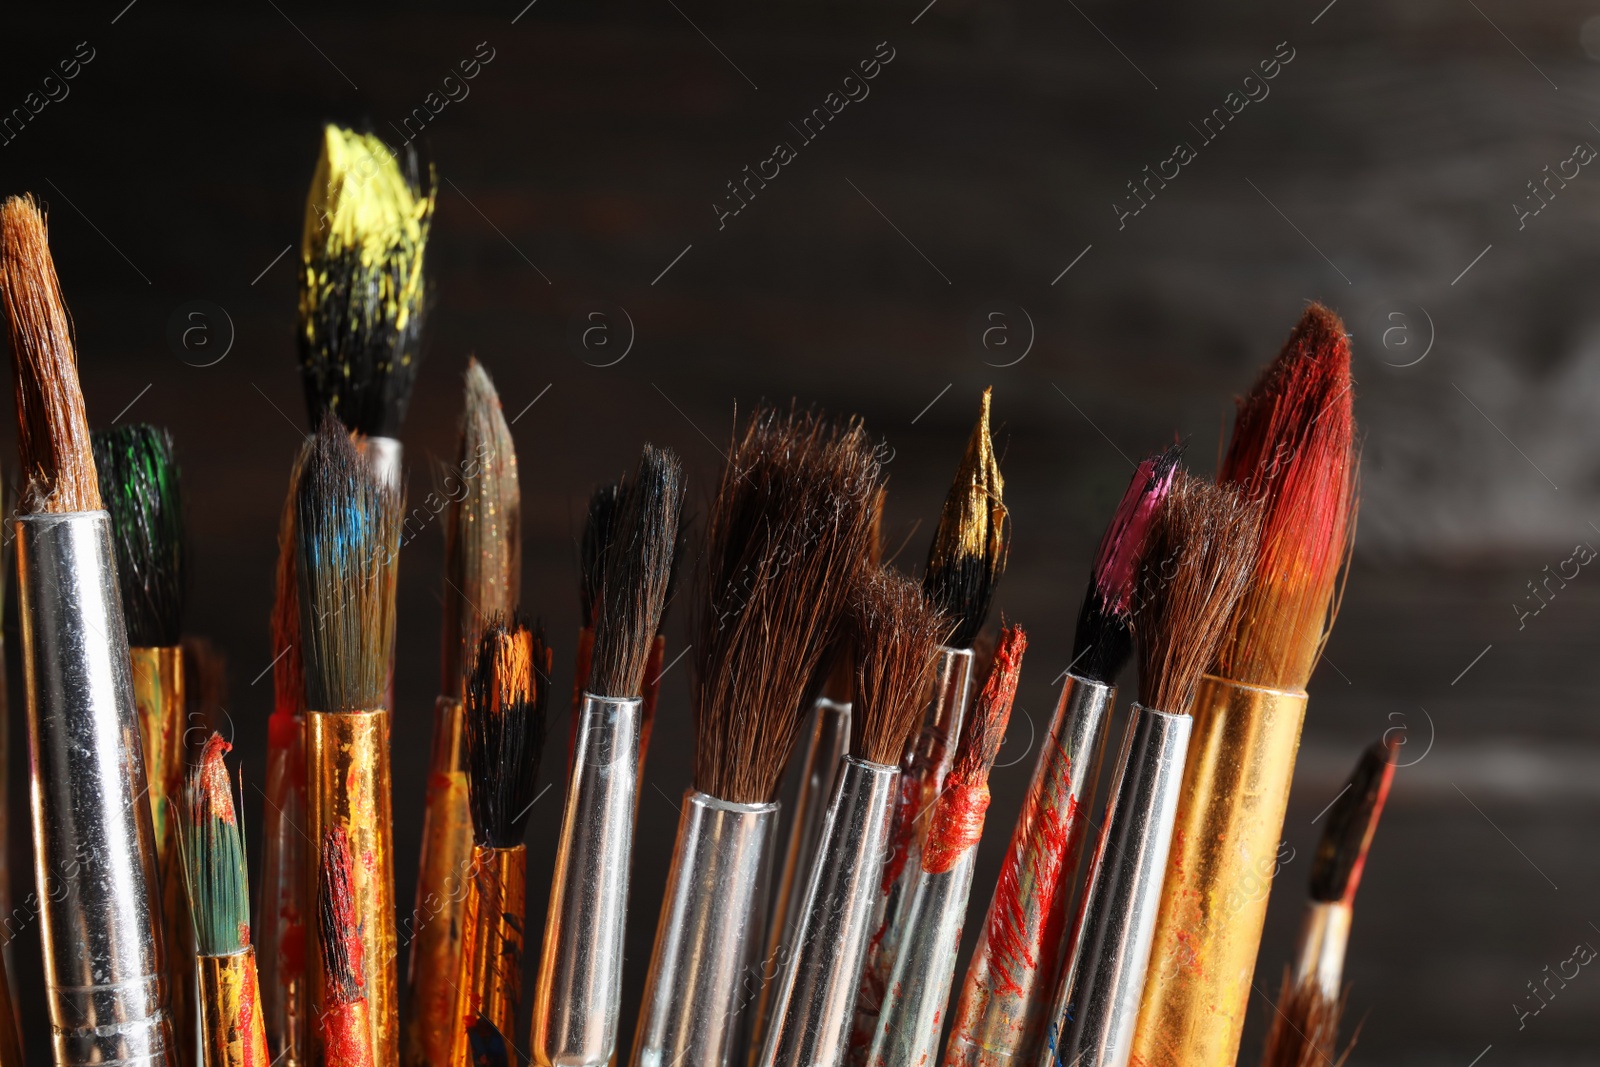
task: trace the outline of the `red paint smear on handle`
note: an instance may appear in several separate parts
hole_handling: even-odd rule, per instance
[[[257,1067],[255,1060],[255,1047],[252,1039],[256,1014],[257,996],[257,973],[253,961],[248,962],[240,998],[240,1006],[235,1026],[242,1037],[242,1053],[240,1067]]]
[[[990,803],[990,792],[986,784],[974,787],[963,784],[952,784],[944,793],[935,809],[928,837],[921,859],[922,870],[933,875],[949,871],[970,848],[978,844],[981,837],[986,813]]]
[[[349,1004],[328,1006],[322,1020],[324,1062],[332,1067],[373,1067],[373,1057],[367,1000],[363,998]]]

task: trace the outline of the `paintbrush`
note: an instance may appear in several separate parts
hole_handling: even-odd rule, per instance
[[[1115,682],[1132,653],[1132,615],[1142,556],[1148,534],[1171,487],[1181,448],[1174,446],[1139,463],[1099,543],[1077,620],[1073,655],[1049,729],[1041,743],[1030,782],[962,988],[943,1062],[948,1067],[1002,1067],[1013,1062],[1032,1066],[1043,1048],[1046,1017],[1067,961],[1072,884],[1088,828],[1087,807],[1100,771],[1109,714],[1115,702]]]
[[[195,953],[167,802],[180,791],[183,779],[185,722],[185,665],[181,635],[187,576],[183,497],[172,437],[166,429],[145,424],[133,424],[90,433],[102,501],[110,516],[118,580],[128,634],[134,686],[162,890],[162,908],[166,937],[169,1009],[178,1035],[195,1032]],[[182,1061],[190,1060],[186,1046],[178,1051]]]
[[[660,690],[660,684],[665,671],[666,626],[670,610],[676,595],[685,555],[690,522],[680,518],[678,534],[668,575],[661,614],[646,663],[641,700],[639,739],[639,779],[643,780]]]
[[[569,776],[585,686],[591,673],[595,619],[604,585],[605,566],[610,557],[608,551],[621,503],[626,479],[600,484],[592,491],[579,546],[579,597],[581,626],[578,635],[568,729],[567,766]]]
[[[198,763],[190,771],[183,801],[174,803],[182,870],[192,924],[198,971],[198,1013],[203,1067],[265,1067],[268,1061],[254,945],[251,940],[247,865],[243,829],[235,811],[233,781],[223,759],[232,746],[213,732]]]
[[[886,994],[867,1059],[871,1067],[927,1067],[938,1055],[984,819],[989,805],[988,776],[1003,742],[1016,690],[1027,637],[1020,627],[1003,627],[990,670],[971,715],[964,723],[952,764],[932,812],[926,841],[918,856],[918,874],[904,918],[904,930],[885,986]]]
[[[14,364],[23,490],[15,526],[26,696],[28,705],[34,850],[44,968],[55,1061],[62,1066],[133,1061],[164,1065],[174,1061],[162,968],[164,959],[153,825],[142,793],[147,783],[109,517],[102,507],[68,317],[48,248],[44,218],[33,200],[13,197],[0,206],[0,299],[5,305]]]
[[[363,927],[371,912],[362,912],[356,880],[359,867],[352,863],[351,844],[342,827],[333,826],[324,834],[318,862],[313,865],[318,871],[318,906],[321,1004],[317,1017],[320,1041],[326,1063],[335,1067],[371,1067],[380,1062],[371,1015]]]
[[[228,699],[228,662],[225,652],[209,638],[198,635],[184,635],[181,642],[183,654],[185,723],[182,742],[185,763],[196,763],[203,752],[210,734],[223,729]]]
[[[851,1037],[850,1062],[865,1063],[905,925],[905,913],[920,877],[919,859],[930,823],[927,817],[940,794],[971,697],[975,656],[973,647],[989,611],[995,588],[1005,566],[1008,538],[1002,479],[990,432],[991,388],[983,392],[979,416],[948,494],[930,549],[922,584],[926,597],[955,626],[937,657],[932,697],[918,736],[901,769],[898,796],[891,825],[891,848],[874,914],[874,928],[858,991]]]
[[[811,413],[759,408],[732,442],[707,524],[706,547],[694,591],[692,695],[695,713],[694,787],[686,790],[632,1053],[634,1067],[671,1067],[674,1063],[721,1067],[744,1063],[747,1010],[760,991],[751,970],[761,946],[765,893],[772,860],[782,773],[795,746],[804,695],[856,579],[871,529],[870,505],[880,470],[871,444],[858,420],[834,425]]]
[[[1259,528],[1259,508],[1231,487],[1215,487],[1180,472],[1163,504],[1141,565],[1141,586],[1135,608],[1135,633],[1139,667],[1139,700],[1132,708],[1075,924],[1070,962],[1052,1013],[1048,1045],[1056,1063],[1085,1067],[1126,1067],[1139,1009],[1193,722],[1190,712],[1202,673],[1225,634],[1231,611],[1245,589]]]
[[[1312,864],[1309,899],[1298,942],[1293,973],[1286,970],[1264,1048],[1261,1067],[1314,1067],[1343,1064],[1355,1039],[1335,1058],[1340,1020],[1344,1006],[1343,969],[1353,914],[1353,903],[1394,775],[1395,750],[1380,740],[1366,748],[1345,787],[1323,816],[1327,821]]]
[[[410,1014],[406,1036],[406,1063],[420,1067],[443,1062],[448,1052],[456,992],[451,983],[461,951],[463,893],[472,853],[472,831],[468,800],[468,764],[462,722],[463,688],[487,620],[512,613],[519,598],[521,558],[520,495],[515,447],[497,394],[486,370],[474,359],[469,361],[456,467],[438,489],[450,503],[447,511],[440,694],[436,700],[415,908],[404,933],[413,939],[409,960]]]
[[[330,830],[342,831],[354,860],[351,888],[360,925],[373,1048],[382,1064],[398,1062],[398,1048],[389,729],[385,690],[392,666],[395,588],[402,503],[399,492],[354,445],[344,426],[331,414],[326,417],[299,477],[295,529],[305,681],[306,842],[324,842]],[[310,1017],[324,1013],[330,1004],[320,982],[310,982]],[[321,855],[307,854],[307,870],[318,871]],[[314,1052],[311,1063],[324,1062]]]
[[[785,963],[759,1059],[760,1067],[839,1067],[846,1055],[856,992],[871,933],[872,911],[885,860],[901,762],[922,719],[940,641],[947,638],[951,630],[913,581],[882,570],[859,583],[851,607],[851,625],[857,648],[856,687],[853,700],[851,754],[846,758],[830,805],[791,956]]]
[[[620,1011],[622,948],[626,912],[639,753],[639,719],[645,666],[663,606],[681,509],[682,475],[676,455],[646,444],[633,479],[623,489],[597,599],[591,667],[579,712],[535,993],[531,1042],[533,1058],[538,1064],[571,1066],[607,1064],[615,1049]]]
[[[1339,577],[1351,546],[1356,505],[1356,458],[1349,342],[1337,315],[1313,303],[1295,328],[1282,351],[1239,405],[1234,432],[1219,473],[1219,482],[1237,486],[1264,510],[1252,576],[1195,703],[1195,733],[1202,740],[1185,772],[1178,817],[1178,845],[1172,853],[1134,1052],[1148,1066],[1219,1067],[1235,1063],[1267,906],[1268,892],[1234,906],[1229,902],[1235,888],[1272,866],[1279,842],[1307,698],[1305,690],[1336,612]]]
[[[473,833],[462,918],[461,953],[452,981],[457,995],[450,1027],[453,1042],[443,1063],[459,1065],[515,1061],[503,1058],[514,1039],[520,997],[526,884],[526,850],[523,841],[545,734],[551,659],[542,632],[532,632],[524,622],[507,622],[501,616],[484,631],[466,689],[465,730]]]

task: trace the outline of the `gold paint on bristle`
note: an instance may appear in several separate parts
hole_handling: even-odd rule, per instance
[[[993,445],[990,426],[991,387],[982,394],[980,414],[946,499],[930,549],[923,585],[931,601],[956,624],[949,638],[951,647],[971,648],[988,612],[996,583],[1004,569],[1008,545],[1007,510],[1003,501],[1004,484]]]

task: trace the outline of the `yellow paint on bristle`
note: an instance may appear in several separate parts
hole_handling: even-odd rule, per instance
[[[980,417],[971,435],[957,476],[946,503],[934,541],[934,552],[939,562],[948,563],[961,558],[995,562],[1003,555],[1005,542],[1004,525],[1007,513],[1003,500],[1003,482],[993,446],[990,427],[991,388],[982,393]]]

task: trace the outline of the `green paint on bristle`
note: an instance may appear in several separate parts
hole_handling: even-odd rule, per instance
[[[180,478],[170,431],[146,424],[133,424],[92,432],[91,439],[103,505],[110,515],[120,591],[130,645],[134,647],[162,647],[179,645],[187,580],[183,506]]]
[[[191,769],[185,793],[178,805],[180,853],[196,939],[196,953],[202,956],[224,956],[238,953],[250,945],[248,873],[243,831],[233,800],[233,781],[222,758],[232,747],[217,734],[213,733],[197,766]]]

